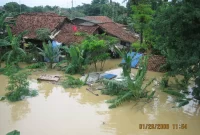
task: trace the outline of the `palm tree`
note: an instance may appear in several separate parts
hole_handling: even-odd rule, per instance
[[[44,56],[44,58],[48,59],[49,64],[50,62],[50,67],[53,68],[53,64],[56,58],[60,56],[61,52],[58,47],[57,49],[53,48],[52,44],[49,40],[47,45],[44,41],[43,44],[43,50],[39,48],[37,49],[41,52],[38,53],[43,56]]]
[[[10,50],[3,55],[0,60],[5,59],[6,61],[6,65],[15,64],[17,66],[18,66],[18,62],[25,56],[26,56],[26,55],[25,51],[21,48],[20,47],[20,43],[22,36],[27,32],[24,32],[16,36],[14,35],[12,35],[10,27],[7,25],[6,24],[6,28],[8,35],[9,36],[3,39],[0,39],[0,46],[10,46],[11,48],[11,50]]]

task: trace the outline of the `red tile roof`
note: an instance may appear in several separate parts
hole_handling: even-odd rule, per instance
[[[57,15],[58,14],[52,13],[26,13],[19,15],[16,20],[16,26],[13,27],[12,31],[14,34],[18,34],[26,30],[30,31],[29,32],[26,36],[27,37],[30,39],[34,39],[36,38],[36,34],[35,31],[40,28],[47,28],[51,30],[51,31],[55,29],[56,27],[57,26],[66,19],[66,17]]]
[[[85,16],[87,17],[83,17],[89,20],[93,20],[94,22],[94,20],[99,22],[100,23],[104,23],[113,22],[112,19],[108,18],[110,17],[104,16]]]
[[[134,37],[136,36],[132,33],[128,32],[121,27],[116,24],[117,23],[111,22],[110,23],[106,23],[98,24],[100,27],[101,28],[107,33],[120,39],[124,41],[132,43],[133,42],[137,41],[137,37]]]
[[[61,42],[65,44],[77,43],[82,41],[85,38],[82,36],[78,36],[74,34],[77,32],[92,34],[97,30],[99,26],[75,26],[77,27],[77,31],[75,32],[73,31],[73,27],[74,25],[70,23],[66,23],[61,29],[61,30],[57,36],[55,38],[56,41]]]

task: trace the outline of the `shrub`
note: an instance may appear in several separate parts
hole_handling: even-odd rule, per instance
[[[2,71],[4,75],[8,76],[12,75],[16,73],[21,69],[13,64],[11,65],[6,65],[6,67],[2,69]]]
[[[107,53],[109,49],[109,45],[107,44],[109,44],[106,40],[100,39],[99,39],[96,34],[96,36],[88,36],[82,43],[83,48],[84,52],[84,58],[87,58],[88,59],[90,64],[93,63],[94,63],[96,71],[97,71],[97,62],[101,62],[101,65],[100,70],[103,70],[104,65],[105,61],[109,58],[109,54]]]
[[[27,79],[30,74],[30,73],[26,71],[23,71],[19,72],[9,76],[9,78],[7,90],[10,92],[6,93],[6,98],[10,101],[12,102],[21,100],[26,96],[30,96],[31,94],[31,92],[29,90],[29,83]]]
[[[66,76],[66,79],[61,83],[64,88],[77,88],[78,87],[79,88],[84,85],[84,82],[79,79],[77,79],[71,76]]]
[[[132,48],[135,50],[133,51],[144,52],[148,49],[148,46],[144,43],[140,44],[139,42],[136,42],[132,44]]]
[[[106,102],[110,103],[112,104],[108,107],[110,108],[114,108],[118,106],[124,102],[127,101],[131,100],[135,100],[135,101],[140,99],[143,98],[147,99],[147,101],[154,97],[155,91],[150,92],[145,89],[152,83],[154,79],[150,80],[147,84],[144,85],[144,80],[146,75],[147,69],[147,63],[148,57],[146,56],[142,57],[144,58],[140,60],[140,67],[134,79],[131,79],[130,74],[131,73],[130,70],[129,59],[127,59],[127,53],[123,52],[122,52],[119,50],[117,50],[121,56],[122,57],[125,59],[125,63],[128,63],[129,66],[123,67],[124,77],[122,81],[121,82],[113,80],[104,80],[103,82],[105,86],[105,88],[102,92],[104,93],[102,94],[117,95],[117,97]]]
[[[60,56],[61,52],[59,49],[60,48],[53,48],[52,44],[49,40],[47,45],[44,41],[43,44],[43,50],[39,48],[37,49],[41,52],[38,53],[44,57],[44,58],[48,59],[48,60],[50,64],[50,68],[53,68],[53,64],[56,58]]]
[[[39,63],[35,63],[26,67],[26,68],[31,69],[36,69],[45,67],[47,65],[43,62],[37,62]]]

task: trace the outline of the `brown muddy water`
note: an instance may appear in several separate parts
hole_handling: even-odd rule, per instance
[[[150,89],[156,90],[156,98],[151,102],[147,104],[141,102],[137,104],[130,102],[125,103],[114,109],[108,109],[108,104],[104,102],[112,97],[104,95],[101,95],[99,91],[94,91],[100,95],[96,96],[87,91],[85,86],[79,89],[65,89],[58,85],[47,82],[37,83],[36,78],[42,74],[52,74],[65,75],[61,72],[53,70],[46,71],[34,71],[30,77],[30,87],[38,90],[39,94],[37,97],[29,98],[19,102],[11,103],[7,101],[0,101],[0,135],[5,135],[6,133],[15,129],[20,131],[22,135],[198,135],[200,131],[199,124],[200,126],[200,107],[197,102],[192,101],[187,105],[181,108],[171,108],[174,106],[173,97],[160,91],[158,86],[153,86]],[[139,129],[139,124],[169,124],[169,129]],[[4,95],[6,93],[5,89],[8,81],[6,76],[0,75],[0,95]],[[111,69],[116,67],[120,60],[111,60],[106,62],[105,69]],[[154,77],[161,79],[162,75],[161,73],[149,72],[147,74],[147,80]],[[187,124],[187,129],[173,129],[172,124]],[[135,68],[131,72],[136,73]]]

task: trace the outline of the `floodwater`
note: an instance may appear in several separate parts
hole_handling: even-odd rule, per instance
[[[0,101],[0,135],[5,135],[6,133],[16,129],[20,131],[22,135],[198,135],[200,131],[199,124],[200,126],[200,107],[197,102],[192,101],[187,105],[181,108],[171,108],[174,106],[173,97],[160,91],[158,86],[151,86],[151,89],[156,90],[156,98],[154,98],[152,102],[148,103],[140,102],[137,104],[130,102],[125,103],[114,109],[108,109],[109,104],[105,103],[106,100],[113,98],[105,95],[101,95],[99,91],[95,91],[95,93],[99,93],[99,96],[96,96],[87,91],[85,86],[79,89],[65,89],[58,85],[47,82],[37,83],[36,78],[42,74],[52,74],[65,75],[61,72],[53,70],[46,71],[39,71],[33,72],[29,79],[30,79],[30,88],[39,90],[39,95],[36,97],[28,98],[22,101],[11,103],[7,101]],[[139,129],[139,124],[169,124],[169,129]],[[4,95],[7,84],[7,77],[0,75],[0,95]],[[119,60],[112,60],[112,62],[108,61],[105,65],[105,69],[115,68]],[[147,80],[154,77],[161,79],[162,75],[161,73],[149,72],[147,74]],[[187,124],[187,129],[173,129],[172,124]],[[136,73],[135,68],[131,72]]]

